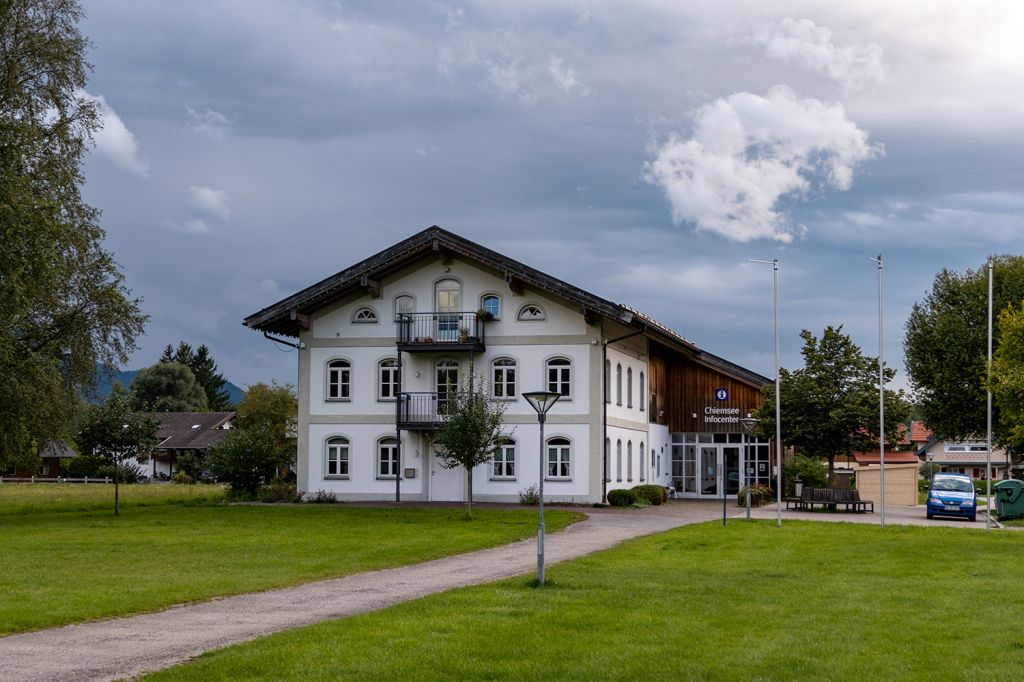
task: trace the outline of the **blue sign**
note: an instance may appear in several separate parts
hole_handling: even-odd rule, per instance
[[[724,401],[728,400],[728,389],[723,388],[715,389],[715,399],[719,401]]]

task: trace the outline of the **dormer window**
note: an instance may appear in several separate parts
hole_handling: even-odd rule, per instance
[[[376,313],[371,307],[361,307],[355,311],[352,319],[353,323],[378,323],[378,318]]]
[[[547,319],[544,311],[539,305],[533,304],[525,304],[520,310],[517,317],[518,321],[541,321]]]

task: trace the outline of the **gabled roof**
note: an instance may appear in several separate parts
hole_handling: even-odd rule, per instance
[[[160,440],[155,450],[189,449],[206,449],[220,443],[229,432],[224,426],[235,416],[235,412],[159,412],[151,415],[162,424],[156,435]]]
[[[919,464],[921,459],[914,453],[910,452],[887,451],[885,454],[886,464],[912,463]],[[880,463],[880,451],[868,451],[870,452],[854,453],[853,456],[857,463],[863,465]]]
[[[910,441],[915,442],[926,442],[933,437],[932,431],[928,429],[922,421],[914,420],[911,423]]]
[[[647,336],[685,353],[697,361],[729,374],[742,381],[758,386],[772,382],[767,378],[702,350],[678,333],[631,308],[602,298],[439,227],[433,225],[405,240],[249,316],[242,321],[244,325],[255,330],[298,338],[303,318],[315,311],[353,292],[372,286],[382,278],[430,254],[457,254],[501,272],[510,286],[528,286],[576,304],[583,315],[597,314],[627,326],[642,330]]]

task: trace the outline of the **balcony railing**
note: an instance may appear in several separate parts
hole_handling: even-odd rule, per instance
[[[477,318],[477,312],[441,312],[439,313],[402,313],[397,315],[397,344],[403,350],[415,350],[438,351],[448,350],[483,351],[485,347],[484,335],[485,331],[484,321]]]
[[[399,395],[397,423],[399,428],[410,430],[435,430],[444,417],[450,403],[445,395],[431,392],[404,392]]]

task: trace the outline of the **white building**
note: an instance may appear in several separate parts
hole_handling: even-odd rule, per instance
[[[434,226],[248,317],[243,324],[298,347],[298,488],[309,494],[330,490],[340,499],[464,500],[465,471],[444,469],[430,442],[449,389],[470,371],[488,376],[494,400],[507,401],[505,416],[508,440],[491,463],[473,470],[474,500],[517,501],[519,492],[538,482],[538,418],[521,393],[549,389],[563,394],[548,415],[545,430],[545,498],[553,501],[600,502],[608,489],[652,483],[671,487],[684,497],[712,497],[738,491],[742,458],[740,418],[760,405],[760,388],[770,380],[708,353],[640,313],[577,288],[442,229]],[[770,484],[773,468],[767,444],[749,446],[750,468],[760,484]]]

